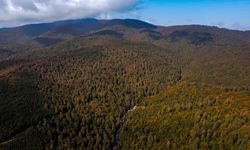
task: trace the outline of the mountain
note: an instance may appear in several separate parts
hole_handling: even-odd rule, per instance
[[[66,40],[79,36],[87,35],[91,33],[96,31],[101,30],[107,27],[112,27],[121,26],[127,28],[131,28],[138,29],[145,28],[152,29],[157,27],[155,26],[141,21],[129,19],[123,20],[119,19],[111,20],[107,20],[85,19],[75,20],[62,21],[50,23],[35,24],[22,26],[21,27],[11,28],[0,29],[0,47],[6,50],[14,51],[18,51],[30,48],[34,48],[43,46],[47,46],[59,43]],[[13,46],[13,42],[16,44]]]
[[[165,43],[169,41],[173,42],[177,40],[184,40],[186,39],[187,43],[199,45],[202,44],[209,44],[209,42],[222,42],[220,44],[228,44],[227,41],[233,41],[237,44],[247,44],[250,38],[249,32],[235,31],[224,29],[220,29],[216,27],[201,26],[195,25],[185,26],[163,27],[156,26],[148,23],[137,20],[129,19],[122,20],[122,19],[107,20],[85,19],[78,20],[73,20],[61,21],[50,23],[35,24],[22,26],[21,27],[0,29],[0,48],[12,52],[21,51],[27,49],[31,49],[58,44],[66,40],[71,40],[79,36],[86,36],[100,32],[111,31],[118,33],[124,38],[129,40],[142,41],[155,41],[158,43]],[[15,42],[15,45],[12,44]],[[107,32],[105,33],[107,36]]]
[[[137,20],[125,19],[106,20],[86,19],[80,19],[22,26],[0,30],[0,114],[0,149],[158,149],[248,149],[250,140],[249,132],[250,82],[250,32],[238,31],[198,25],[162,27]]]

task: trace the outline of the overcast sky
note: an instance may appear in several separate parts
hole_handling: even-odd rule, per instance
[[[156,24],[168,26],[171,25],[194,24],[198,24],[211,25],[233,29],[246,30],[250,30],[250,0],[0,0],[0,27],[4,27],[17,26],[25,24],[34,23],[48,22],[60,20],[84,18],[90,18],[92,17],[105,19],[120,18],[132,18],[139,19]]]

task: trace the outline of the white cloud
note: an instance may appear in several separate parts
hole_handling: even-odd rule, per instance
[[[16,25],[29,23],[40,22],[45,22],[58,20],[71,19],[83,18],[88,17],[101,16],[110,17],[109,14],[113,12],[119,12],[127,10],[132,8],[141,0],[0,0],[0,25]]]
[[[240,30],[246,31],[250,29],[250,26],[238,23],[233,23],[235,24],[231,25],[231,28],[229,25],[229,28]]]

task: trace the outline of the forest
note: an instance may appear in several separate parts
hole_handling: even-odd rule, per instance
[[[80,32],[65,33],[59,29],[68,27],[69,23],[48,33],[36,33],[40,35],[27,35],[24,30],[19,28],[14,31],[7,31],[11,35],[20,30],[24,33],[17,32],[20,38],[27,37],[25,41],[19,41],[19,37],[15,37],[24,50],[17,48],[12,49],[11,41],[0,45],[5,51],[0,56],[0,126],[0,149],[80,149],[92,150],[129,149],[222,149],[240,149],[244,150],[250,147],[250,59],[249,33],[202,26],[159,27],[151,25],[129,21],[116,20],[105,26],[97,26],[89,31],[81,31],[83,35],[75,35]],[[56,40],[59,33],[65,35],[65,39]],[[138,33],[135,37],[133,32]]]

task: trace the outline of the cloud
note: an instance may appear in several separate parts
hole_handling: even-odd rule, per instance
[[[110,16],[106,15],[114,12],[122,12],[133,8],[137,5],[140,0],[0,0],[0,25],[16,25],[29,23],[42,22],[46,22],[58,20],[83,18],[99,16],[103,17],[104,16]]]
[[[250,26],[238,23],[234,23],[231,27],[233,29],[242,30],[246,31],[250,29]],[[230,28],[230,27],[229,26],[229,28]]]

